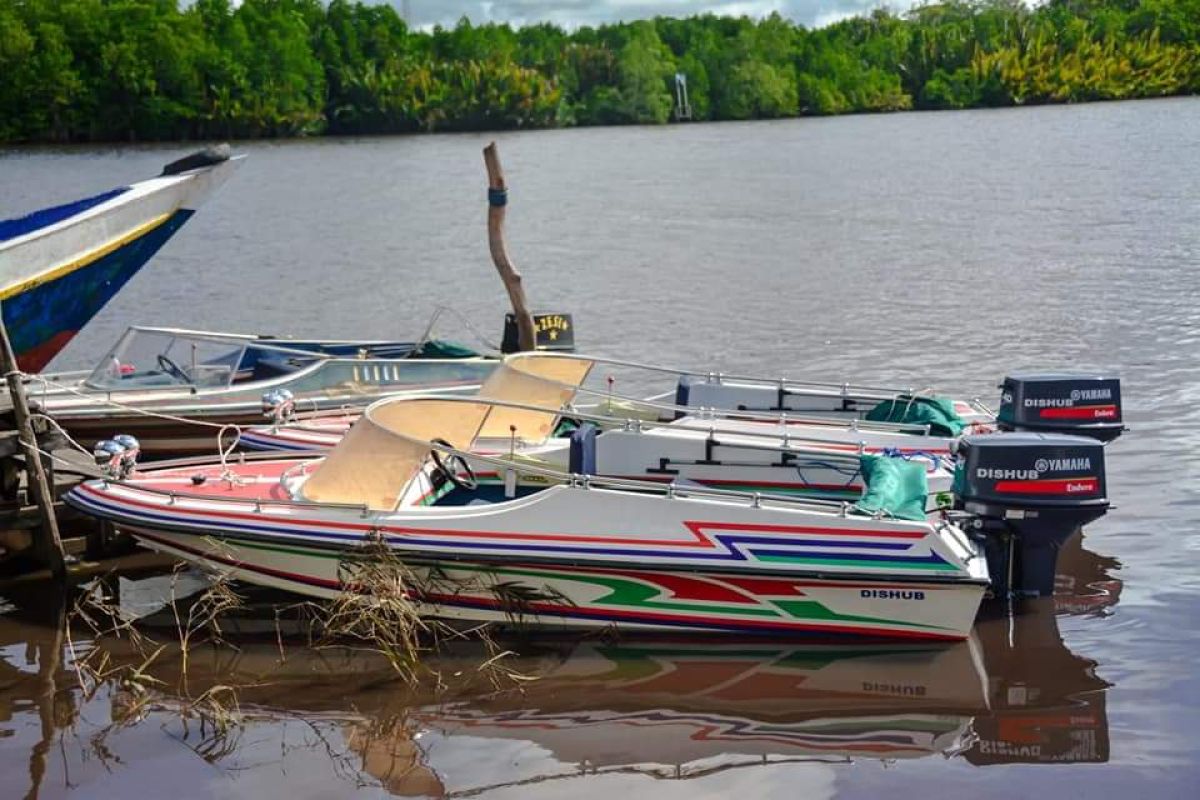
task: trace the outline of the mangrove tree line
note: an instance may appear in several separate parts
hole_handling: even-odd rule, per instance
[[[199,0],[182,6],[173,0],[0,0],[0,141],[81,141],[459,130],[666,122],[672,117],[674,74],[686,74],[694,119],[711,120],[1089,101],[1196,93],[1200,88],[1200,0],[1052,0],[1032,10],[1016,0],[939,3],[899,14],[883,10],[812,31],[776,15],[761,19],[702,16],[645,20],[569,31],[547,24],[516,28],[468,23],[427,31],[411,30],[390,5],[332,0]]]

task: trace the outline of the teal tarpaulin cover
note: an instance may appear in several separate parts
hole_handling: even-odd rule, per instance
[[[900,395],[895,398],[880,402],[866,414],[865,419],[871,421],[929,425],[932,434],[947,436],[958,436],[967,424],[955,413],[953,401],[949,398],[938,396],[922,396]]]
[[[413,355],[417,358],[444,359],[453,359],[479,357],[479,353],[467,347],[450,341],[433,339],[425,342]]]
[[[860,469],[866,482],[863,495],[853,508],[855,512],[873,516],[877,514],[900,519],[922,521],[926,519],[926,500],[928,493],[926,474],[926,464],[921,460],[910,460],[903,457],[864,455],[860,457]]]

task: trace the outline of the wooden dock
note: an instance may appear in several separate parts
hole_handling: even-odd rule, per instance
[[[46,535],[42,514],[31,486],[31,477],[10,398],[0,394],[0,582],[18,577],[47,573],[48,566],[39,546]],[[82,479],[96,474],[97,468],[93,459],[69,446],[64,436],[43,420],[35,417],[31,423],[39,450],[54,456],[41,459],[52,501],[52,509],[59,528],[69,571],[82,564],[133,550],[132,545],[123,537],[115,534],[105,525],[72,509],[61,498]]]

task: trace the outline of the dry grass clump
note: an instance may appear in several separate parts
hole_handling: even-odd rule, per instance
[[[227,575],[212,575],[208,587],[193,598],[177,598],[176,586],[183,573],[182,566],[172,574],[166,613],[154,616],[168,625],[154,629],[122,610],[111,581],[95,580],[78,595],[66,621],[66,652],[84,703],[106,690],[111,696],[111,721],[90,737],[91,750],[106,764],[115,759],[108,742],[113,733],[142,722],[155,712],[182,726],[182,740],[198,755],[211,763],[236,752],[246,725],[254,719],[280,715],[242,706],[242,693],[269,686],[274,677],[260,674],[241,684],[235,672],[212,671],[208,659],[194,682],[190,677],[199,647],[206,653],[238,652],[237,622],[256,613],[261,623],[263,608],[249,609]],[[409,567],[379,542],[365,546],[339,565],[345,591],[330,601],[275,604],[265,610],[271,614],[280,665],[295,646],[357,653],[365,659],[382,657],[403,687],[402,694],[428,702],[452,692],[504,691],[531,679],[506,667],[511,652],[495,643],[487,624],[458,628],[427,617],[420,597],[491,587],[515,621],[524,615],[528,603],[542,597],[538,592],[496,583],[483,574],[467,582],[451,580],[436,567]],[[478,658],[439,660],[436,655],[454,642],[467,642]],[[360,725],[355,742],[377,739],[380,732]]]

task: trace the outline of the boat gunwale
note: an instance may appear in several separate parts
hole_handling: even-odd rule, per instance
[[[809,387],[813,389],[837,389],[837,394],[813,391],[796,391],[796,396],[827,396],[884,400],[892,399],[898,394],[918,395],[917,390],[911,387],[877,386],[847,382],[809,381],[791,379],[784,376],[774,378],[761,376],[741,375],[710,370],[690,370],[617,358],[545,351],[531,351],[511,354],[508,358],[515,360],[527,358],[567,358],[586,359],[595,363],[674,375],[678,377],[700,377],[718,385],[725,381],[783,389],[786,393],[789,387]],[[872,392],[887,393],[881,396],[873,396]],[[968,401],[974,408],[978,403],[974,401]]]
[[[369,539],[366,534],[358,543],[327,541],[302,535],[288,535],[286,539],[277,534],[259,533],[223,528],[210,522],[189,523],[157,520],[151,523],[123,510],[107,507],[101,502],[102,513],[111,521],[130,524],[136,537],[138,527],[221,541],[234,540],[308,549],[349,555],[370,555],[369,546],[381,544],[407,565],[432,566],[440,562],[486,565],[551,567],[637,571],[647,562],[533,556],[526,554],[511,557],[500,554],[477,555],[429,554],[428,550],[406,548],[402,542]],[[664,564],[655,564],[653,569],[673,572],[739,576],[755,575],[773,579],[785,578],[818,580],[835,583],[902,583],[906,585],[969,586],[987,587],[991,580],[973,575],[965,567],[962,573],[925,575],[855,572],[830,572],[807,568],[765,566],[759,563],[750,568],[739,569],[717,564]],[[73,492],[64,499],[74,507],[86,513],[96,514],[96,502],[83,499]],[[386,529],[376,527],[381,533],[386,534]],[[373,527],[368,525],[365,534]]]
[[[220,404],[203,404],[192,414],[201,414],[211,410],[226,411],[240,408],[261,409],[261,393],[274,388],[286,388],[288,384],[306,378],[331,365],[349,364],[373,366],[397,366],[404,364],[456,365],[493,363],[495,359],[485,356],[457,359],[416,359],[410,358],[378,359],[350,357],[316,358],[314,363],[290,373],[266,380],[249,382],[238,385],[199,388],[180,384],[157,387],[134,386],[124,387],[96,387],[82,380],[73,385],[51,386],[53,375],[32,375],[27,379],[32,383],[40,382],[45,389],[29,388],[30,399],[39,401],[75,398],[78,404],[48,409],[51,414],[68,418],[94,415],[97,407],[105,406],[114,394],[124,397],[139,393],[147,395],[169,395],[161,398],[147,397],[147,402],[164,404],[150,409],[157,412],[168,411],[186,416],[195,402],[187,402],[221,395],[256,394],[254,398]],[[406,387],[380,383],[371,385],[373,390],[354,396],[387,395],[429,391],[427,387],[417,386]],[[321,395],[301,397],[299,402],[345,399],[329,394],[325,386]],[[461,385],[476,387],[481,383],[469,381]],[[182,408],[165,405],[173,402],[180,403]]]
[[[692,373],[665,367],[659,367],[582,354],[534,351],[511,354],[505,358],[499,368],[511,368],[526,377],[573,391],[572,406],[579,393],[607,403],[619,402],[659,412],[666,412],[688,419],[733,419],[818,426],[842,430],[859,430],[865,432],[893,432],[934,438],[930,424],[873,421],[860,418],[840,419],[835,417],[805,416],[805,412],[793,412],[786,409],[765,410],[732,409],[704,406],[683,406],[672,403],[659,402],[660,398],[669,397],[669,393],[640,398],[576,384],[559,381],[523,371],[509,365],[526,359],[549,358],[592,361],[596,364],[606,364],[661,371],[685,376],[702,377],[721,373]],[[838,397],[843,395],[810,393],[810,396]],[[880,400],[895,399],[895,394],[871,399]],[[669,425],[679,421],[669,420],[658,424]],[[770,379],[758,379],[765,382]]]

